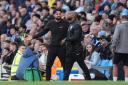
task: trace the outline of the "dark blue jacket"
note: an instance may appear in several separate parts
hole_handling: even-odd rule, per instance
[[[0,22],[0,34],[7,34],[8,29],[7,24],[2,22],[1,24]]]
[[[25,15],[21,17],[22,21],[21,19],[21,26],[27,26],[25,25],[28,20],[30,19],[30,16],[27,12]]]
[[[16,7],[18,10],[18,7],[25,3],[26,0],[15,0],[16,2]]]

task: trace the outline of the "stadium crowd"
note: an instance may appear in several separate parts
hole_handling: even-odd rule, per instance
[[[42,75],[46,75],[46,80],[50,81],[52,77],[51,73],[51,69],[53,65],[55,59],[58,57],[64,70],[64,80],[68,80],[71,69],[75,61],[77,61],[83,71],[84,76],[87,77],[84,79],[90,80],[91,78],[89,74],[92,72],[101,76],[95,80],[111,80],[116,81],[120,78],[120,74],[123,74],[123,80],[128,81],[128,0],[0,0],[0,62],[2,66],[2,70],[1,71],[6,73],[10,76],[12,80],[23,80],[24,70],[28,67],[33,63],[33,67],[34,67],[40,70]],[[99,66],[103,67],[108,66],[109,70],[104,73],[104,71],[95,69]]]

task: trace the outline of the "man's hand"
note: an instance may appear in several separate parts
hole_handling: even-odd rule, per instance
[[[30,41],[34,38],[30,35],[29,35],[25,38],[29,41]]]
[[[46,65],[44,65],[40,63],[39,66],[40,71],[45,71],[46,69]]]
[[[66,38],[61,41],[61,45],[63,45],[65,42]]]
[[[31,35],[27,35],[24,40],[24,44],[27,45],[29,45],[30,41],[31,43],[32,37]]]
[[[4,49],[2,53],[1,58],[5,57],[5,56],[9,55],[10,52],[5,49]]]
[[[112,48],[112,54],[115,54],[115,48]]]

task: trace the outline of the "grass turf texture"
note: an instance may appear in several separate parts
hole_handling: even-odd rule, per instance
[[[120,81],[116,82],[110,81],[74,81],[70,82],[62,81],[54,81],[48,82],[44,81],[40,82],[29,82],[15,81],[0,81],[0,85],[128,85],[128,82]]]

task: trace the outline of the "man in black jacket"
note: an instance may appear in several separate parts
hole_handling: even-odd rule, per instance
[[[63,67],[64,67],[65,59],[65,51],[63,42],[67,34],[67,30],[68,30],[69,23],[65,21],[60,17],[62,17],[61,12],[61,10],[56,10],[54,16],[55,16],[55,20],[53,20],[47,23],[47,25],[43,28],[44,29],[37,34],[38,35],[33,36],[33,38],[37,38],[40,37],[45,34],[49,31],[51,31],[51,33],[52,37],[51,42],[49,46],[47,59],[46,70],[46,80],[49,81],[51,77],[51,68],[53,64],[56,57],[57,56],[58,56],[60,60]],[[29,38],[31,38],[30,35]]]
[[[77,21],[77,14],[74,12],[68,12],[66,16],[66,17],[70,24],[68,30],[66,40],[66,57],[65,64],[66,62],[65,67],[64,76],[64,80],[68,80],[69,76],[70,73],[73,65],[76,60],[78,64],[79,64],[86,76],[86,79],[89,80],[91,79],[90,76],[89,70],[88,69],[85,63],[84,64],[83,50],[81,42],[82,36],[82,29],[80,25]]]

